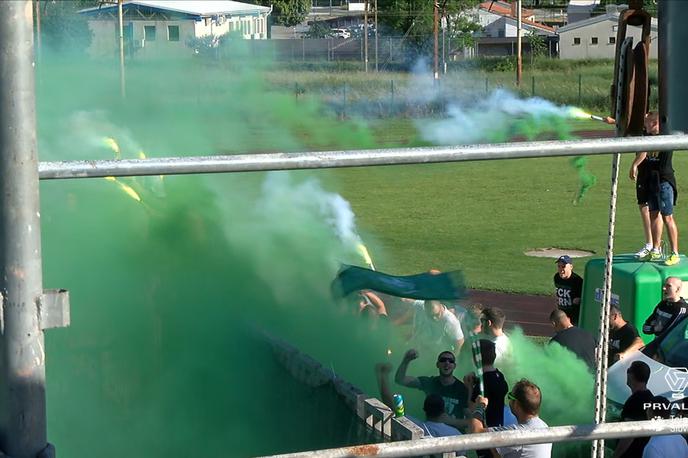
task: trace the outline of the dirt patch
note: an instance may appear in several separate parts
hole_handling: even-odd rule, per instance
[[[526,251],[523,253],[527,256],[538,257],[554,258],[555,259],[563,255],[567,255],[573,258],[587,257],[596,254],[592,251],[580,250],[560,248],[539,248],[532,250]]]

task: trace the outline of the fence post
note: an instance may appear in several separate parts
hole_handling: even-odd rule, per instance
[[[302,62],[305,62],[305,38],[302,38]]]
[[[487,94],[489,92],[488,81],[488,77],[486,77],[485,80],[485,93]]]
[[[344,83],[343,90],[343,102],[342,117],[345,118],[346,118],[347,101],[347,85],[348,84]]]
[[[295,82],[295,98],[298,102],[299,94],[299,89],[298,82]]]
[[[395,95],[394,80],[391,80],[390,83],[390,115],[393,115],[394,111],[394,101]]]
[[[531,94],[532,92],[532,97],[535,97],[535,76],[532,76],[532,87]]]
[[[578,78],[578,106],[580,106],[582,102],[582,74],[579,73]]]
[[[392,37],[389,37],[389,58],[388,60],[391,64],[393,61],[393,44]]]

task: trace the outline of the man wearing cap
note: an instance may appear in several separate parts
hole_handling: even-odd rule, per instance
[[[573,266],[571,257],[567,255],[563,255],[556,260],[557,266],[557,272],[554,276],[555,296],[555,307],[565,312],[569,317],[574,325],[577,325],[579,320],[579,314],[583,285],[583,279],[573,271]]]

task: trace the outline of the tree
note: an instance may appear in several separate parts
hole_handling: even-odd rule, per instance
[[[100,5],[98,0],[45,1],[44,0],[39,3],[40,7],[41,34],[43,38],[42,43],[47,47],[57,51],[84,52],[90,44],[92,37],[86,18],[78,14],[79,10]]]
[[[531,66],[534,60],[535,59],[544,56],[547,51],[547,44],[545,39],[543,36],[539,35],[533,30],[526,35],[528,39],[530,45],[531,53]]]
[[[329,26],[325,23],[320,21],[314,21],[310,26],[309,30],[306,34],[306,38],[311,38],[318,39],[327,38],[331,36],[331,30]]]
[[[273,6],[272,16],[275,24],[291,27],[295,26],[301,23],[306,19],[311,7],[312,0],[258,0],[257,3],[266,6]]]
[[[419,51],[428,50],[432,47],[432,43],[434,16],[434,0],[378,0],[379,22],[399,35],[406,37],[407,41],[415,45]],[[437,0],[440,7],[440,16],[444,10],[448,22],[447,34],[450,38],[460,40],[463,45],[469,45],[472,41],[472,33],[479,30],[479,26],[467,13],[481,2],[479,0]]]

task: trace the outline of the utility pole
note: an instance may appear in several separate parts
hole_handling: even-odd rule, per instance
[[[120,74],[120,90],[122,98],[126,97],[125,63],[124,42],[123,14],[123,0],[118,0],[118,20],[119,42],[119,52]]]
[[[375,32],[375,68],[376,72],[379,72],[378,45],[379,47],[378,34],[378,0],[374,0],[374,6],[375,12],[374,10]]]
[[[39,308],[42,295],[41,229],[35,103],[34,44],[33,6],[31,0],[0,1],[0,220],[0,407],[0,455],[21,458],[55,455],[47,443],[46,398],[45,389],[45,346]]]
[[[521,1],[523,0],[518,0],[517,3],[517,82],[517,86],[520,87],[522,79],[522,6]]]
[[[369,0],[365,0],[364,5],[364,36],[363,40],[364,46],[364,69],[367,74],[368,71],[368,60],[369,62],[368,55],[368,14]]]
[[[433,62],[434,64],[433,68],[434,76],[435,81],[439,80],[439,61],[438,57],[439,49],[439,5],[438,1],[433,1],[434,9],[433,33],[434,37],[434,58]]]
[[[442,39],[442,73],[445,74],[447,73],[446,48],[446,31],[447,27],[446,6],[446,2],[444,7],[441,19]]]

